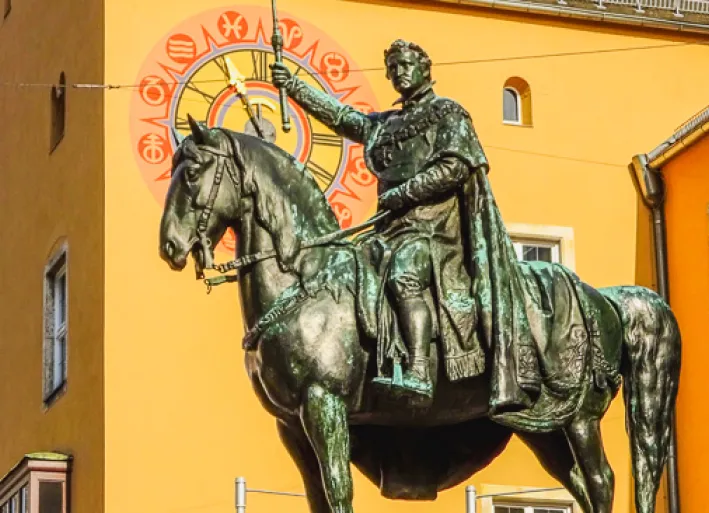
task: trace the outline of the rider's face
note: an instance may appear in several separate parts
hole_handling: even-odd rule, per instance
[[[423,86],[429,78],[429,74],[420,61],[416,53],[410,50],[405,50],[391,54],[386,60],[387,75],[396,91],[405,97],[411,95]]]

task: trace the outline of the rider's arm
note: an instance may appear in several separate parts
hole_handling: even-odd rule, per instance
[[[287,87],[288,95],[309,113],[338,134],[359,143],[363,143],[369,135],[373,122],[371,118],[349,106],[341,103],[328,94],[312,87],[296,77],[292,77],[289,81]]]
[[[383,207],[393,209],[412,206],[433,200],[463,184],[470,177],[471,172],[479,170],[483,172],[487,172],[487,163],[482,158],[478,161],[471,159],[471,152],[461,151],[461,148],[480,147],[473,127],[468,117],[458,113],[454,113],[447,116],[438,127],[435,145],[436,150],[433,161],[423,170],[399,186],[388,191],[380,199]]]

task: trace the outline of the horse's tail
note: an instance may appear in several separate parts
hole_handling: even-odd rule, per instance
[[[637,513],[654,513],[656,497],[670,442],[672,418],[678,390],[681,354],[681,341],[677,322],[667,303],[656,292],[640,287],[614,287],[603,292],[618,307],[623,326],[623,355],[621,370],[624,380],[624,398],[626,409],[626,422],[631,445],[636,507]]]

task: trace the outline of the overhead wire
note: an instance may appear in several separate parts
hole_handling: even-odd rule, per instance
[[[626,47],[591,50],[586,50],[540,54],[460,60],[444,62],[433,63],[432,67],[436,68],[450,66],[456,66],[539,59],[596,55],[614,53],[684,47],[694,45],[706,45],[702,42],[683,42],[666,44]],[[21,82],[0,82],[0,87],[13,87],[22,88],[43,87],[47,88],[58,87],[91,90],[102,90],[139,89],[144,86],[140,84],[112,84],[90,83],[70,83],[64,84]],[[370,67],[350,69],[349,73],[383,72],[386,68],[380,67]],[[191,84],[223,82],[223,79],[205,79],[203,80],[190,80]],[[165,81],[165,85],[184,85],[189,81]],[[327,74],[313,71],[311,74],[317,76]]]
[[[701,42],[684,42],[664,44],[591,50],[515,56],[483,58],[433,63],[431,67],[439,67],[468,65],[525,60],[595,55],[633,51],[638,51],[681,47],[693,45],[706,45]],[[44,87],[48,88],[57,87],[91,90],[136,90],[142,88],[141,84],[110,84],[88,83],[69,83],[61,85],[48,83],[10,82],[0,82],[0,87],[17,87],[21,88]],[[625,167],[625,164],[618,164],[553,154],[530,151],[493,145],[487,145],[489,149],[522,153],[537,156],[614,167]],[[385,71],[385,67],[367,67],[369,68],[350,69],[349,72],[366,72]],[[224,82],[224,79],[206,79],[204,80],[190,80],[191,84]],[[188,81],[166,81],[165,85],[185,85]],[[192,100],[186,97],[183,101],[202,102],[199,100]],[[313,72],[312,75],[322,75],[322,73]]]

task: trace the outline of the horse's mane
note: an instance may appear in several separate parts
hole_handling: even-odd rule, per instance
[[[300,251],[301,242],[338,230],[339,226],[336,218],[323,193],[304,165],[279,147],[255,137],[239,132],[222,129],[221,132],[228,137],[233,148],[240,158],[244,183],[243,188],[245,194],[252,194],[255,200],[255,213],[258,221],[272,236],[279,261],[291,264]]]

